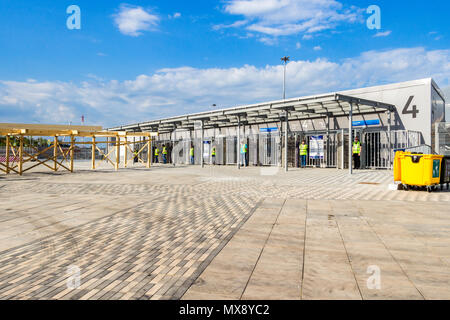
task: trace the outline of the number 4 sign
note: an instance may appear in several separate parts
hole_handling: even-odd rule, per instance
[[[409,108],[413,99],[414,99],[414,96],[410,96],[404,108],[403,109],[402,114],[412,114],[413,119],[414,118],[417,118],[417,115],[419,112],[416,105],[414,105],[412,106],[412,110],[409,110]]]

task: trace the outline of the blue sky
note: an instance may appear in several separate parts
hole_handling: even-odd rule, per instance
[[[0,0],[0,114],[1,122],[78,123],[83,113],[89,122],[109,126],[190,112],[206,110],[213,104],[223,107],[280,98],[282,70],[279,58],[286,54],[291,57],[287,77],[287,97],[428,77],[433,77],[443,89],[450,86],[450,40],[448,16],[450,5],[449,1],[367,1],[309,0],[148,1],[78,0],[65,1],[43,0],[38,1]],[[75,4],[81,8],[81,30],[69,30],[66,25],[68,6]],[[370,17],[365,8],[375,4],[381,8],[381,30],[368,30],[366,20]]]

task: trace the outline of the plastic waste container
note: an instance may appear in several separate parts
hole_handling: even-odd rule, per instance
[[[440,184],[442,185],[447,184],[447,189],[449,189],[450,179],[450,156],[445,156],[442,161],[441,172],[441,179]]]
[[[409,154],[404,151],[404,149],[396,149],[398,150],[394,150],[395,154],[393,167],[394,177],[394,181],[401,181],[401,159],[403,159],[405,154]]]
[[[410,186],[426,187],[429,192],[431,192],[435,186],[441,184],[441,169],[444,156],[440,155],[407,153],[400,155],[401,171],[401,181],[405,189],[406,189]]]

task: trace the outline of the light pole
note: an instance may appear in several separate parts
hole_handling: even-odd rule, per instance
[[[290,57],[288,56],[284,56],[286,57],[281,58],[281,61],[285,62],[284,63],[284,68],[283,85],[283,101],[285,98],[285,90],[286,84],[285,86],[286,82],[286,65],[289,60],[290,62]]]
[[[284,162],[285,172],[289,171],[288,170],[288,161],[287,156],[288,158],[288,111],[286,107],[285,116],[285,141],[284,158]],[[286,82],[286,65],[290,58],[289,56],[285,56],[281,59],[284,63],[283,86],[283,100],[285,100]]]

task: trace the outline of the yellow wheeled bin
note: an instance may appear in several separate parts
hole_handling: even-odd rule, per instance
[[[407,189],[412,186],[422,187],[426,187],[430,193],[435,187],[441,183],[441,171],[443,156],[441,155],[419,154],[409,153],[399,154],[401,170],[401,179],[404,189]]]

